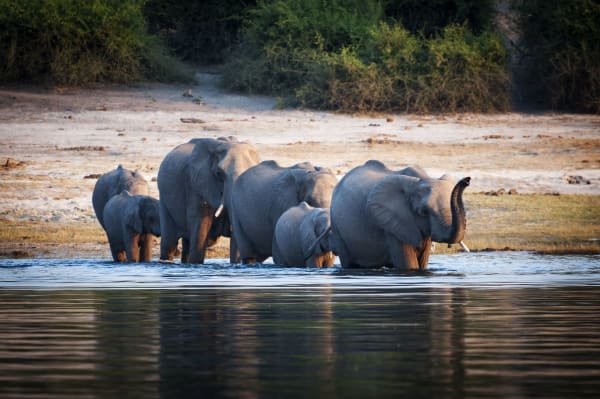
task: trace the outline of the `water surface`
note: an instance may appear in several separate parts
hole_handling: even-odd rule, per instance
[[[231,266],[222,261],[196,266],[158,264],[120,265],[94,260],[0,260],[0,397],[207,397],[468,397],[510,398],[529,397],[600,397],[600,256],[543,256],[525,253],[433,255],[428,273],[397,273],[390,269],[366,271],[359,270],[283,268],[272,265]]]

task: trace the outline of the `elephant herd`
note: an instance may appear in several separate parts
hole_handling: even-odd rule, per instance
[[[286,266],[331,267],[337,254],[342,267],[369,267],[390,266],[407,269],[426,269],[432,242],[462,243],[466,228],[466,218],[462,195],[471,180],[467,176],[455,184],[447,174],[438,179],[432,178],[420,167],[410,167],[397,171],[390,170],[381,162],[372,160],[351,170],[339,182],[331,170],[307,162],[285,167],[271,160],[261,162],[258,152],[252,144],[239,141],[233,137],[193,139],[176,147],[166,155],[160,166],[157,177],[159,200],[148,196],[148,184],[138,172],[127,170],[121,166],[101,176],[94,187],[92,202],[98,220],[106,232],[114,261],[146,262],[151,260],[154,236],[160,236],[160,261],[173,261],[181,238],[181,261],[185,263],[204,263],[207,248],[215,244],[221,236],[230,237],[230,263],[257,263],[272,256],[275,264]]]

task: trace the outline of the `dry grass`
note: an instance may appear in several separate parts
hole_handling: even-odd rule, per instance
[[[544,195],[540,194],[491,196],[465,193],[464,201],[467,207],[468,228],[465,240],[472,250],[503,249],[526,250],[555,253],[600,253],[600,196],[574,195]]]
[[[464,201],[467,208],[468,224],[465,242],[472,251],[499,250],[524,250],[548,253],[600,253],[600,196],[574,195],[563,195],[557,196],[540,194],[491,196],[480,194],[465,193]],[[90,223],[28,222],[12,222],[4,220],[0,224],[0,257],[15,257],[20,255],[56,257],[64,253],[78,255],[78,247],[87,256],[110,257],[106,237],[99,224]],[[228,239],[221,239],[216,246],[208,250],[207,258],[227,258],[229,254]],[[435,253],[446,253],[460,250],[457,244],[450,249],[445,245],[438,245]],[[158,256],[158,239],[153,253]],[[69,250],[63,251],[66,246]]]

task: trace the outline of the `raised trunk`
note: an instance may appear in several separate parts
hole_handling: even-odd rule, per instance
[[[451,233],[447,243],[451,244],[459,242],[463,240],[466,229],[466,216],[462,196],[465,189],[470,183],[470,177],[465,177],[458,182],[454,188],[451,195],[451,208],[453,224]]]

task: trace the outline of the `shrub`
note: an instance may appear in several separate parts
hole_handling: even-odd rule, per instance
[[[224,85],[232,89],[253,92],[263,92],[287,95],[302,85],[308,77],[321,67],[317,65],[323,56],[347,46],[358,46],[364,40],[371,26],[379,20],[382,14],[381,8],[377,2],[356,0],[276,0],[271,2],[260,2],[256,8],[249,10],[243,33],[242,43],[233,50],[225,71]]]
[[[385,16],[376,2],[364,2],[344,1],[316,1],[282,0],[261,4],[249,13],[250,21],[244,31],[244,37],[225,70],[224,84],[230,88],[243,91],[275,94],[283,97],[283,105],[354,112],[375,111],[430,112],[480,111],[485,112],[507,110],[509,103],[509,81],[506,63],[507,53],[499,37],[487,29],[477,35],[472,33],[465,24],[449,25],[430,37],[411,33],[397,21],[382,22]]]
[[[178,63],[172,59],[158,40],[145,34],[145,21],[141,12],[142,0],[94,0],[82,2],[74,0],[0,0],[0,57],[5,60],[0,70],[0,81],[20,80],[40,80],[58,84],[77,84],[97,82],[127,82],[150,78],[173,79],[189,78]]]
[[[592,0],[572,0],[568,1],[550,0],[531,0],[522,2],[519,7],[523,37],[529,58],[527,62],[528,68],[526,80],[531,83],[535,98],[547,106],[554,108],[600,113],[600,23],[600,4]]]

